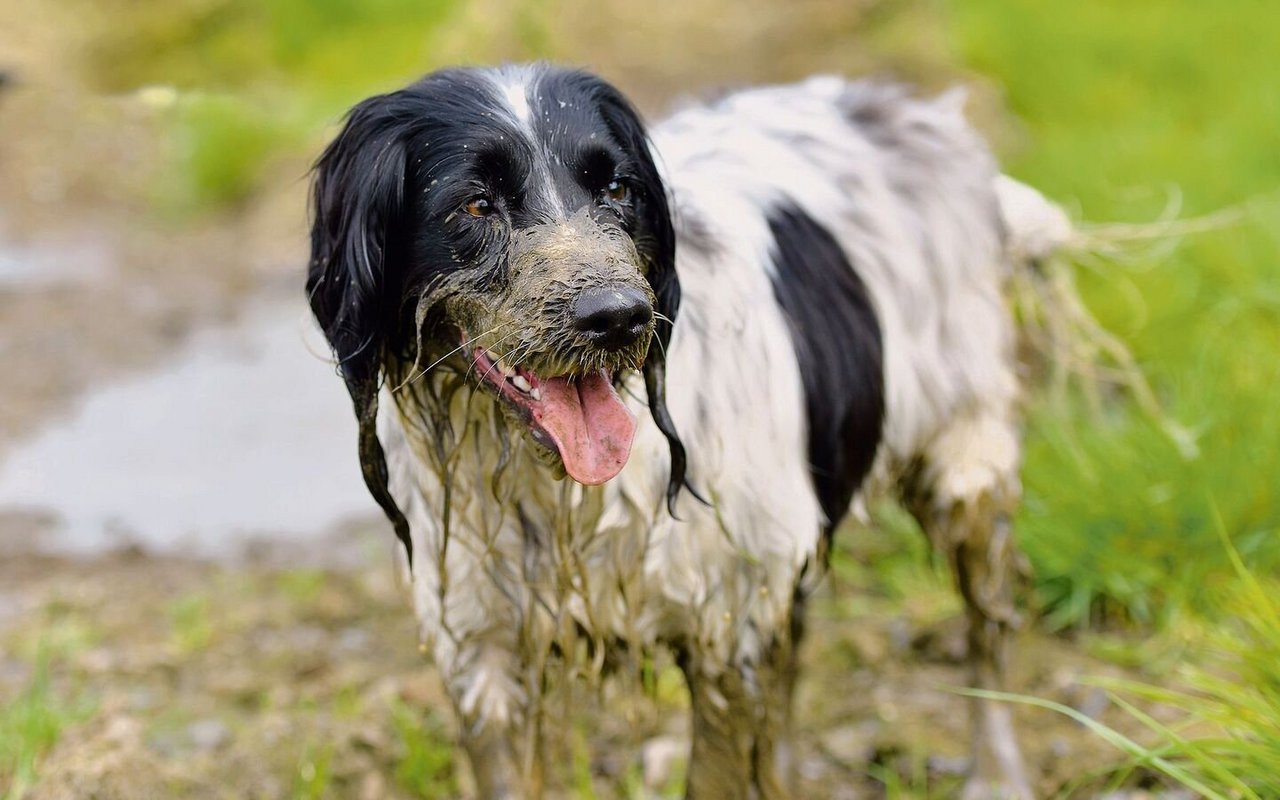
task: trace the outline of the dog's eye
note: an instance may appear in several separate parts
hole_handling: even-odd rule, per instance
[[[494,211],[494,207],[489,198],[482,196],[477,196],[468,201],[463,209],[470,215],[479,218],[490,216]]]
[[[605,187],[605,192],[609,199],[615,202],[623,202],[629,197],[629,190],[626,183],[618,179],[614,179]]]

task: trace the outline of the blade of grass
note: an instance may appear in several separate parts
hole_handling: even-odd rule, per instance
[[[1053,701],[1031,696],[977,689],[956,689],[957,693],[967,696],[1026,705],[1052,711],[1069,717],[1128,755],[1142,760],[1171,778],[1212,800],[1232,800],[1229,795],[1224,795],[1199,780],[1184,768],[1109,727],[1066,705]]]

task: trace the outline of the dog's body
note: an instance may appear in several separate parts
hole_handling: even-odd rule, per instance
[[[861,496],[897,492],[952,563],[969,611],[976,685],[999,688],[1005,638],[1014,621],[1009,594],[1014,553],[1007,522],[1019,495],[1014,326],[1001,292],[1019,259],[1046,253],[1069,228],[1051,204],[1002,176],[951,97],[922,103],[891,87],[819,77],[798,85],[747,91],[679,113],[652,131],[660,172],[649,175],[623,123],[583,105],[615,102],[611,88],[585,76],[536,66],[435,76],[472,97],[466,114],[494,120],[502,142],[519,138],[521,188],[487,189],[462,206],[487,232],[506,233],[504,289],[457,288],[461,267],[411,278],[414,247],[429,249],[429,207],[407,222],[394,220],[416,193],[427,196],[459,166],[446,160],[400,176],[401,205],[374,216],[384,232],[342,275],[333,273],[345,231],[363,199],[333,187],[357,163],[342,149],[383,138],[368,163],[384,166],[395,130],[362,131],[360,108],[320,165],[312,297],[406,259],[396,278],[378,274],[381,313],[397,321],[369,335],[354,355],[342,336],[359,325],[335,310],[352,297],[351,287],[313,304],[337,351],[364,426],[361,451],[370,485],[411,545],[413,595],[422,635],[454,698],[483,797],[522,796],[538,792],[534,723],[550,654],[671,646],[689,682],[694,720],[688,794],[700,798],[781,797],[787,783],[779,773],[805,594],[823,571],[831,530]],[[640,349],[600,363],[621,398],[597,378],[546,378],[565,366],[507,367],[554,340],[558,332],[516,333],[529,300],[507,302],[524,283],[573,305],[592,290],[573,283],[597,263],[638,265],[601,281],[635,295],[635,329],[647,301],[657,313]],[[973,794],[1030,794],[1005,710],[981,702],[976,708]],[[617,178],[581,195],[568,140],[588,141],[614,140]],[[389,157],[407,162],[448,135],[427,129]],[[619,443],[628,432],[614,399],[637,418],[629,460]],[[536,275],[516,240],[525,231],[539,260]],[[663,235],[675,249],[674,276],[662,272]],[[478,263],[485,258],[450,244],[454,263]],[[621,228],[636,249],[598,238]],[[471,295],[502,298],[475,306],[449,306]],[[455,114],[459,100],[433,98],[436,110]],[[566,312],[540,308],[528,314],[563,322]],[[560,409],[562,391],[577,392],[572,414]],[[396,223],[420,228],[394,244]],[[447,370],[457,340],[466,360]],[[589,265],[573,254],[601,247]],[[527,376],[533,395],[508,385]]]

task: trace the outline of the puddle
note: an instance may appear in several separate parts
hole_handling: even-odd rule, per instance
[[[41,288],[71,283],[89,283],[109,275],[113,268],[108,247],[101,241],[82,236],[78,238],[60,240],[55,243],[41,242],[18,245],[8,242],[0,243],[0,290]],[[0,230],[4,227],[0,219]]]
[[[86,397],[72,417],[18,446],[0,467],[0,545],[5,549],[91,555],[124,547],[137,547],[147,552],[212,557],[238,556],[254,543],[320,539],[378,512],[363,486],[356,460],[354,418],[341,381],[319,354],[328,352],[300,302],[256,303],[233,325],[199,332],[163,371],[97,390]],[[44,519],[37,532],[20,520]]]

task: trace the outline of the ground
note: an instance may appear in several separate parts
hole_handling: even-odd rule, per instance
[[[417,647],[411,616],[394,579],[383,531],[362,530],[349,535],[369,538],[368,563],[355,569],[295,569],[265,563],[224,566],[124,553],[93,561],[24,557],[0,563],[0,705],[24,708],[61,732],[42,758],[27,798],[346,798],[470,797],[465,763],[452,747],[452,723],[438,682]],[[797,710],[804,797],[949,796],[965,767],[966,699],[952,691],[964,685],[961,633],[949,594],[930,569],[898,563],[899,587],[880,585],[862,561],[877,559],[874,548],[842,553],[839,570],[815,604]],[[623,680],[599,693],[580,686],[568,718],[552,798],[676,797],[682,765],[685,697],[675,669],[660,666],[645,690]],[[1130,645],[1117,637],[1054,638],[1030,630],[1020,641],[1015,689],[1063,702],[1113,725],[1126,726],[1101,689],[1080,682],[1090,676],[1135,674],[1089,652],[1126,653]],[[1092,796],[1097,785],[1079,782],[1117,761],[1117,752],[1062,714],[1019,708],[1023,744],[1044,796]]]

